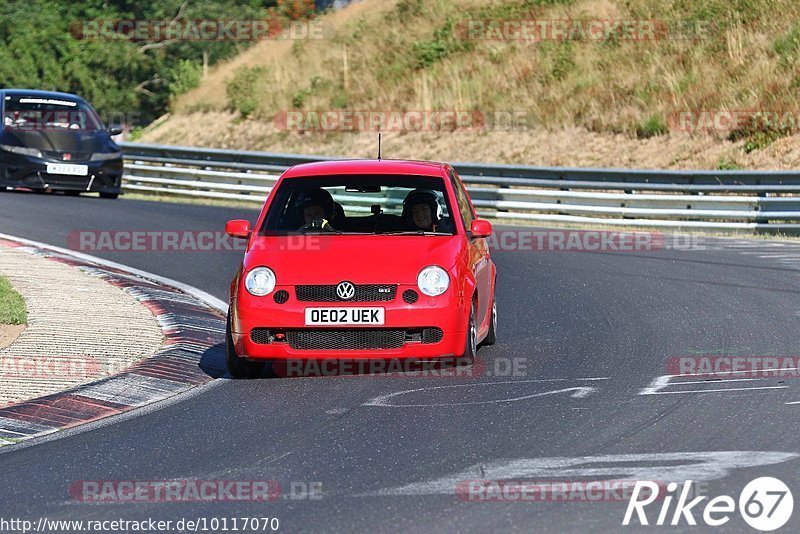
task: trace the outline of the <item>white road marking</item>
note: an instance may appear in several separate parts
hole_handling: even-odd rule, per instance
[[[553,479],[557,480],[591,478],[610,480],[651,480],[668,481],[701,480],[706,481],[720,479],[729,475],[732,470],[787,462],[800,456],[794,453],[762,451],[709,451],[695,452],[628,454],[575,457],[558,457],[496,460],[485,464],[475,464],[461,471],[423,481],[361,494],[356,496],[425,495],[438,495],[455,494],[458,484],[470,480],[490,480]]]
[[[677,382],[670,382],[670,385],[702,384],[711,383],[736,382],[745,381],[749,381],[768,380],[765,376],[764,378],[748,378],[726,379],[704,378],[700,380],[695,381]]]
[[[789,386],[759,386],[735,388],[698,389],[694,390],[662,391],[661,390],[671,385],[681,385],[692,384],[692,382],[685,382],[671,383],[672,377],[681,376],[694,376],[692,375],[663,375],[656,378],[646,387],[641,389],[638,394],[641,395],[682,394],[696,394],[712,392],[723,392],[746,391],[760,390],[787,389]],[[713,384],[725,380],[713,381],[698,381],[694,384],[701,385]],[[749,379],[740,379],[744,381]],[[727,380],[731,382],[736,380]]]
[[[657,394],[658,391],[668,386],[672,377],[673,376],[680,376],[682,375],[663,375],[656,378],[646,387],[640,390],[639,395],[650,395]]]
[[[665,376],[678,377],[684,377],[707,378],[713,376],[713,377],[732,374],[734,375],[738,374],[758,372],[774,372],[793,371],[800,370],[800,367],[780,367],[782,368],[770,369],[754,369],[748,370],[720,371],[702,375],[694,373],[667,375]],[[784,378],[786,377],[776,376],[764,377],[767,378]],[[800,311],[796,313],[800,313]]]
[[[789,386],[756,386],[758,387],[742,388],[729,388],[707,389],[676,391],[664,391],[656,393],[651,393],[656,395],[667,394],[697,394],[711,392],[720,392],[743,391],[761,390],[780,389],[785,389]]]
[[[794,401],[785,403],[787,405],[793,405],[800,404],[800,401]]]
[[[388,407],[397,408],[420,407],[435,407],[494,404],[520,401],[540,397],[571,392],[571,398],[584,398],[597,391],[597,388],[584,386],[580,386],[530,394],[511,398],[480,401],[445,403],[413,404],[393,404],[389,402],[392,398],[422,391],[430,391],[451,388],[476,387],[504,384],[519,384],[552,381],[547,379],[512,381],[506,381],[449,385],[420,388],[400,391],[375,397],[366,402],[362,406]]]

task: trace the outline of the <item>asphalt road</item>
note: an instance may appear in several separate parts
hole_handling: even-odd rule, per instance
[[[162,409],[38,445],[0,453],[0,518],[83,520],[278,517],[284,531],[332,532],[455,531],[478,530],[564,532],[635,530],[621,525],[627,502],[470,502],[455,494],[464,480],[566,481],[630,477],[663,481],[705,480],[706,494],[738,496],[748,481],[761,476],[780,477],[800,498],[800,403],[800,389],[795,378],[707,382],[690,378],[653,382],[667,373],[670,358],[688,355],[748,356],[799,355],[800,273],[791,261],[756,253],[765,242],[706,240],[700,250],[577,252],[498,251],[494,255],[499,271],[499,343],[478,352],[486,372],[466,377],[371,375],[238,381],[222,379],[222,384]],[[68,247],[71,232],[101,230],[221,230],[229,218],[256,218],[257,211],[179,204],[11,193],[0,193],[0,232]],[[79,480],[174,480],[275,480],[286,493],[305,484],[322,488],[322,499],[280,499],[274,502],[182,502],[87,504],[71,499],[68,488]],[[96,255],[188,283],[224,300],[241,252],[209,252],[100,252]],[[722,530],[754,532],[736,511]],[[783,529],[798,532],[800,510]],[[646,508],[650,522],[655,522],[661,504]],[[702,524],[702,504],[695,509],[694,518]],[[684,519],[674,530],[707,530],[687,527]]]

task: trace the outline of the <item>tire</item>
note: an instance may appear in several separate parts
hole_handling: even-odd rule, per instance
[[[259,378],[263,372],[264,363],[250,362],[240,357],[236,354],[231,332],[231,321],[230,316],[228,314],[226,328],[226,362],[228,371],[233,378]]]
[[[102,199],[117,199],[119,195],[119,193],[100,192],[98,196]]]
[[[465,350],[462,357],[465,361],[470,362],[474,360],[477,350],[477,328],[475,322],[475,315],[474,304],[471,308],[470,313],[468,327],[466,335]]]
[[[491,311],[491,316],[488,334],[481,344],[483,346],[490,346],[495,344],[497,340],[496,333],[497,315],[497,311],[496,298],[497,297],[493,296],[493,303]]]

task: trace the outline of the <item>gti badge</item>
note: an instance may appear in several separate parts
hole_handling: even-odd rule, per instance
[[[336,291],[338,298],[342,300],[348,300],[352,299],[355,295],[355,286],[350,282],[345,281],[337,285]]]

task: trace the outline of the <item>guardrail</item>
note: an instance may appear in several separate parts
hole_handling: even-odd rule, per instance
[[[453,163],[465,183],[481,216],[507,220],[525,220],[544,223],[561,222],[593,225],[725,230],[762,230],[792,233],[800,231],[800,171],[684,171],[568,168],[466,163]],[[126,160],[123,187],[125,191],[247,201],[262,203],[282,171],[295,164],[334,159],[325,157],[154,145],[121,143]]]

